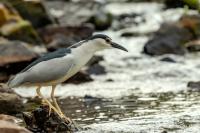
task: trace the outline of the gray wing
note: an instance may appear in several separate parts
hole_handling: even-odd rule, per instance
[[[62,78],[65,76],[74,64],[73,60],[71,56],[64,57],[60,58],[54,58],[50,60],[44,61],[41,62],[32,67],[26,71],[18,74],[11,82],[11,84],[10,86],[14,87],[25,84],[29,84],[31,85],[38,84],[42,83],[41,84],[50,82],[61,79]]]

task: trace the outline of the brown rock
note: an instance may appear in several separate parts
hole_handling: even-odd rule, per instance
[[[39,56],[38,55],[38,54],[34,52],[34,51],[29,48],[29,45],[23,42],[19,41],[9,41],[5,39],[0,38],[0,75],[0,82],[2,82],[7,81],[9,77],[11,74],[15,74],[22,70],[25,67],[32,61]]]
[[[194,52],[200,51],[200,40],[193,40],[195,41],[191,41],[185,44],[185,47],[189,50],[187,51]]]
[[[1,108],[0,109],[0,113],[12,114],[16,113],[21,112],[21,111],[23,108],[22,98],[11,90],[11,89],[3,87],[4,86],[0,86],[0,104]]]
[[[45,28],[38,30],[39,34],[45,43],[48,44],[47,47],[50,51],[51,51],[55,50],[59,48],[68,47],[77,42],[84,39],[89,37],[90,36],[91,36],[94,31],[94,28],[89,25],[84,25],[82,26],[49,26]]]
[[[23,127],[21,127],[17,124],[23,120],[21,120],[13,116],[2,114],[0,114],[0,132],[3,133],[32,133]]]

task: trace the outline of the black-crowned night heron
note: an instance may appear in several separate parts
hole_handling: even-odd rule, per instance
[[[85,40],[79,42],[75,44],[68,48],[66,48],[60,49],[54,52],[48,53],[38,59],[32,63],[23,70],[13,78],[8,81],[8,86],[12,88],[24,85],[22,86],[37,86],[37,90],[36,91],[38,96],[44,100],[48,105],[50,109],[54,110],[61,118],[65,118],[66,120],[70,121],[62,112],[56,101],[54,97],[54,93],[56,85],[65,81],[71,77],[75,74],[91,59],[95,52],[105,49],[112,48],[117,48],[122,50],[127,51],[125,48],[116,43],[112,42],[111,38],[105,35],[101,34],[97,34]],[[52,86],[51,97],[53,104],[50,102],[41,94],[40,89],[43,86]]]

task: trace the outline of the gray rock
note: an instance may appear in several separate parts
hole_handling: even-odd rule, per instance
[[[174,54],[183,55],[187,51],[185,47],[184,48],[184,43],[185,43],[193,38],[193,36],[188,29],[185,28],[180,25],[175,24],[171,24],[167,23],[169,24],[162,24],[160,28],[155,34],[152,39],[151,39],[145,44],[144,49],[144,53],[151,55],[157,55],[170,54]]]
[[[200,81],[189,81],[187,85],[188,88],[189,86],[190,90],[194,91],[198,91],[199,93],[200,89]]]

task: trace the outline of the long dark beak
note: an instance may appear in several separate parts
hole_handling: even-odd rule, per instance
[[[120,49],[124,51],[128,52],[128,50],[120,45],[114,42],[111,42],[111,46],[115,48]]]

